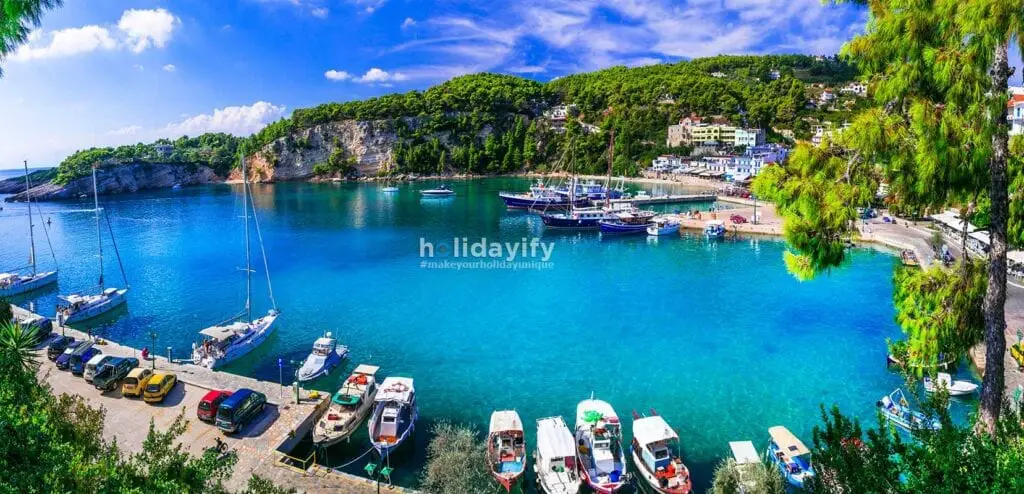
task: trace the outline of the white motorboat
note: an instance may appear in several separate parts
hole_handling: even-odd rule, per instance
[[[398,192],[400,188],[393,186],[386,186],[381,189],[382,192],[389,193]]]
[[[455,195],[455,192],[447,184],[443,184],[437,188],[433,189],[427,189],[421,191],[422,196],[427,197],[447,197]]]
[[[978,389],[978,384],[964,380],[953,380],[951,375],[947,373],[939,372],[934,380],[928,376],[924,376],[924,387],[926,392],[933,393],[941,388],[945,388],[948,392],[950,396],[960,396],[972,394]]]
[[[912,409],[905,397],[901,389],[898,388],[877,402],[876,406],[885,418],[897,426],[905,430],[910,431],[914,429],[924,429],[937,430],[941,428],[941,424],[939,420],[935,418],[930,418],[923,413]]]
[[[666,217],[655,217],[652,221],[646,228],[648,235],[655,236],[661,236],[674,234],[679,232],[680,228],[680,222],[674,219]]]
[[[27,161],[24,161],[25,177],[27,214],[29,226],[29,273],[25,274],[18,272],[0,272],[0,297],[9,297],[31,291],[57,282],[57,270],[42,272],[37,271],[36,254],[34,240],[34,228],[31,195],[27,192],[32,189],[27,165]],[[54,265],[56,262],[51,246],[51,255],[54,259]],[[49,237],[44,224],[44,233]]]
[[[400,377],[389,377],[384,379],[376,396],[373,413],[368,423],[369,434],[371,444],[383,458],[400,446],[414,431],[418,413],[413,379]]]
[[[575,439],[561,416],[537,419],[537,444],[534,454],[534,470],[539,490],[548,494],[577,494],[582,480],[577,473]]]
[[[710,239],[723,238],[726,233],[726,229],[724,221],[718,220],[710,220],[705,223],[705,226],[703,232],[705,236]]]
[[[577,459],[583,478],[592,490],[602,494],[609,494],[617,491],[625,485],[627,464],[622,444],[621,422],[609,403],[592,398],[580,402],[577,407],[575,439],[578,446]]]
[[[246,294],[245,305],[241,313],[213,326],[203,329],[200,333],[203,338],[201,343],[192,345],[192,362],[197,365],[213,369],[227,364],[245,355],[260,345],[275,329],[274,324],[280,313],[274,299],[269,272],[258,221],[253,207],[253,217],[263,259],[268,288],[268,293],[272,307],[264,316],[252,320],[251,301],[251,275],[253,271],[250,257],[249,224],[249,210],[251,197],[245,159],[240,160],[243,179],[243,211],[246,266],[244,270],[246,274]]]
[[[327,447],[349,438],[367,416],[373,408],[378,388],[376,380],[376,374],[380,367],[364,364],[360,364],[345,381],[339,390],[332,396],[330,405],[326,412],[319,420],[312,433],[313,442],[319,446]]]
[[[337,339],[332,337],[332,333],[328,332],[324,336],[317,339],[313,345],[313,349],[297,372],[297,377],[300,382],[309,381],[328,374],[331,370],[343,361],[348,355],[349,351],[346,345],[338,345]]]
[[[661,416],[655,414],[647,417],[639,417],[634,413],[634,420],[632,425],[633,437],[631,450],[633,462],[637,466],[638,476],[655,492],[661,494],[688,494],[692,492],[692,482],[688,468],[682,460],[679,438],[676,433]]]
[[[126,278],[121,260],[114,242],[114,246],[121,272],[126,288],[105,287],[103,265],[103,247],[96,175],[96,166],[93,166],[92,171],[94,194],[94,211],[96,223],[98,255],[99,259],[99,281],[98,286],[101,291],[97,294],[83,294],[79,293],[58,297],[66,302],[65,304],[58,304],[55,318],[60,326],[84,321],[101,315],[123,304],[126,300],[126,294],[128,290]],[[108,221],[108,229],[113,241],[113,233]]]
[[[525,472],[526,462],[526,447],[523,424],[517,412],[513,410],[494,411],[491,416],[489,425],[487,459],[489,468],[494,478],[509,492],[522,477]]]

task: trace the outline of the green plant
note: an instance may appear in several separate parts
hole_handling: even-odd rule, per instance
[[[421,488],[426,492],[437,494],[490,493],[499,492],[487,471],[486,446],[474,427],[466,425],[456,425],[441,419],[431,430],[433,436],[427,450],[427,460],[420,479]]]

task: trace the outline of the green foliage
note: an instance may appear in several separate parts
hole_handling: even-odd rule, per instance
[[[217,173],[223,176],[227,174],[235,162],[241,139],[225,133],[208,133],[192,138],[186,136],[173,140],[161,139],[149,144],[124,145],[114,148],[92,148],[76,152],[64,159],[58,167],[54,182],[58,184],[65,184],[77,178],[88,175],[93,165],[108,166],[138,162],[147,163],[174,163],[186,165],[202,164],[210,167]],[[159,152],[158,146],[172,146],[172,151],[168,154]]]
[[[432,427],[433,438],[428,446],[426,464],[421,475],[420,488],[426,492],[437,494],[490,493],[499,491],[487,470],[486,445],[480,440],[478,432],[474,427],[465,425],[455,425],[443,419]]]
[[[338,146],[330,155],[327,162],[314,165],[312,171],[315,176],[321,178],[353,175],[356,171],[356,161],[354,157],[346,156],[344,149]]]
[[[42,15],[45,11],[61,7],[63,3],[62,0],[16,0],[0,2],[0,62],[3,62],[5,58],[16,50],[18,46],[26,42],[32,28],[40,26]],[[0,66],[0,78],[4,75]]]
[[[269,480],[254,474],[248,481],[246,489],[241,494],[293,494],[297,492],[295,488],[285,488],[277,486]]]
[[[744,466],[745,471],[741,481],[741,473],[734,459],[729,458],[720,462],[716,468],[713,475],[712,487],[709,492],[713,494],[786,494],[786,488],[785,483],[778,470],[773,466],[764,463],[760,463]]]
[[[13,319],[13,312],[11,307],[10,300],[5,297],[0,297],[0,323],[14,320]]]
[[[35,326],[23,327],[19,324],[12,321],[10,316],[0,320],[0,361],[7,362],[15,362],[21,365],[25,370],[31,370],[38,366],[38,362],[34,349],[39,339],[37,334],[40,329]],[[10,312],[10,305],[0,300],[0,304],[4,304],[8,313]]]

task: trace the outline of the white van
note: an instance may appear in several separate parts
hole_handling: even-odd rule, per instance
[[[111,356],[101,354],[97,354],[88,361],[85,366],[83,376],[86,382],[92,383],[94,377],[99,367],[101,367],[105,360],[112,358]]]

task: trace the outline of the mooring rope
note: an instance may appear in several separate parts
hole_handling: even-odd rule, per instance
[[[375,448],[371,447],[369,449],[358,457],[354,459],[349,462],[337,467],[332,467],[332,470],[338,470],[343,469],[353,464],[361,459],[371,452]]]

